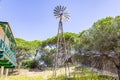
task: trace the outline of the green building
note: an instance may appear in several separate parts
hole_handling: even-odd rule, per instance
[[[6,68],[15,68],[17,64],[16,63],[16,44],[15,39],[13,35],[12,31],[8,22],[1,22],[0,20],[0,67],[3,68],[1,67]]]

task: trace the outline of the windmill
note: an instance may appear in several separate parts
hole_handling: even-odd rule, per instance
[[[58,29],[57,40],[57,51],[55,55],[54,62],[54,66],[53,75],[56,76],[56,68],[64,66],[65,62],[67,58],[67,56],[66,58],[67,54],[65,42],[65,38],[63,32],[63,26],[62,21],[68,21],[70,16],[68,14],[66,7],[59,5],[61,6],[56,6],[54,10],[54,15],[59,21]],[[66,68],[65,69],[66,71]]]

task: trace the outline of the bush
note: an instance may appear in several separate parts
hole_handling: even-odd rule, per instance
[[[39,64],[39,61],[37,60],[25,60],[23,61],[22,62],[22,66],[21,67],[26,69],[27,68],[32,68],[30,69],[34,68],[37,68]]]
[[[52,57],[47,55],[42,55],[40,59],[44,61],[45,63],[46,65],[47,63],[47,67],[52,67],[53,65],[52,66],[53,61],[52,63]]]
[[[32,68],[38,68],[39,62],[38,60],[33,60],[30,64],[30,68],[34,69]]]
[[[24,60],[23,59],[21,68],[26,68],[24,69],[29,68],[31,67],[32,60]]]

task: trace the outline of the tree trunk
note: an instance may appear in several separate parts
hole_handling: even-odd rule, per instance
[[[118,76],[119,80],[120,80],[120,64],[118,65],[116,65]]]

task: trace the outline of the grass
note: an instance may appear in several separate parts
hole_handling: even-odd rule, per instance
[[[95,75],[97,76],[85,76],[77,77],[67,78],[64,76],[60,76],[56,78],[50,78],[47,80],[119,80],[110,76],[103,76],[105,75],[101,76]]]
[[[119,79],[110,76],[104,75],[101,74],[91,70],[90,68],[85,68],[80,66],[80,67],[73,68],[73,70],[70,74],[71,76],[66,78],[63,74],[61,74],[57,77],[53,77],[48,76],[47,76],[48,75],[46,74],[49,73],[49,75],[53,73],[48,72],[45,72],[43,75],[32,76],[30,75],[13,75],[9,76],[6,78],[4,77],[0,78],[0,80],[117,80]],[[48,77],[46,78],[45,79],[45,75]],[[64,69],[59,69],[62,70]],[[49,77],[51,78],[47,78]]]
[[[43,77],[39,76],[34,76],[22,75],[18,75],[16,76],[10,76],[6,78],[4,77],[0,78],[0,80],[44,80]]]
[[[71,73],[72,77],[68,78],[67,78],[64,76],[59,76],[55,78],[52,77],[47,80],[117,80],[119,79],[109,76],[100,74],[94,71],[93,71],[89,68],[85,68],[81,66],[79,67],[77,67],[73,70],[75,71]]]

